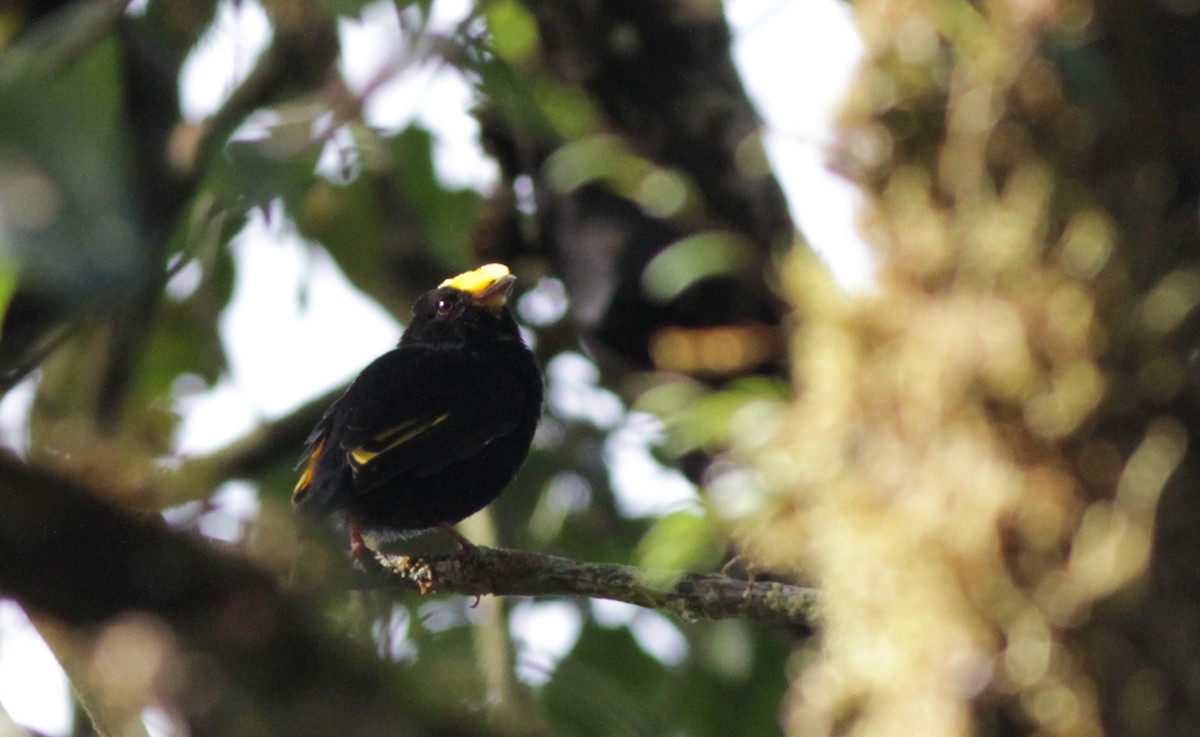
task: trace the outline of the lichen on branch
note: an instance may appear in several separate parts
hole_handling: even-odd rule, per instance
[[[547,596],[580,596],[615,600],[668,613],[684,621],[738,617],[765,623],[796,625],[812,630],[817,618],[818,591],[780,582],[738,580],[724,575],[642,570],[631,566],[585,562],[532,552],[477,546],[463,553],[429,557],[378,554],[366,565],[375,569],[369,581],[384,586],[415,587],[423,593],[454,593],[470,595]]]

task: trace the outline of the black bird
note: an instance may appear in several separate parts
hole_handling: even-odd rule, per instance
[[[489,264],[447,280],[416,300],[412,319],[397,347],[370,363],[325,414],[312,433],[300,463],[305,467],[292,495],[297,512],[320,518],[333,517],[345,521],[350,531],[352,558],[365,554],[364,531],[386,540],[441,526],[467,550],[473,545],[451,526],[492,502],[513,478],[526,457],[541,412],[543,389],[541,374],[506,302],[514,277],[502,264]]]

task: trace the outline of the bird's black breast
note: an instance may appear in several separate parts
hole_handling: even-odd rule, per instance
[[[505,338],[473,345],[403,345],[370,364],[329,412],[314,436],[324,433],[309,449],[321,443],[309,490],[297,498],[298,509],[307,506],[321,514],[342,512],[355,515],[363,529],[387,536],[457,522],[492,502],[512,479],[527,455],[541,410],[543,389],[541,376],[531,353],[517,338]]]

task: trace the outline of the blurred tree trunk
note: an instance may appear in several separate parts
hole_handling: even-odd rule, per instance
[[[1200,586],[1196,566],[1200,525],[1196,435],[1200,231],[1197,221],[1200,19],[1193,4],[1090,2],[897,3],[880,0],[855,4],[868,53],[846,107],[837,164],[869,192],[863,230],[880,252],[879,293],[853,299],[836,292],[818,264],[795,257],[785,277],[791,298],[808,320],[792,343],[798,399],[772,441],[742,449],[762,470],[769,492],[767,510],[750,518],[744,541],[764,563],[814,576],[825,597],[823,643],[792,684],[790,734],[1045,734],[1178,735],[1200,731]]]

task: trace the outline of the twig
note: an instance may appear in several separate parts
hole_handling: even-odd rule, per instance
[[[369,578],[382,584],[414,587],[424,593],[449,592],[469,595],[552,596],[581,596],[616,600],[669,613],[684,621],[740,617],[764,623],[798,625],[813,630],[817,619],[818,590],[775,582],[750,582],[721,575],[648,571],[629,566],[584,562],[532,552],[478,547],[467,553],[423,558],[378,553],[375,558],[382,570]]]
[[[64,319],[46,331],[17,361],[12,367],[0,372],[0,398],[5,395],[44,363],[47,358],[61,347],[82,328],[87,321],[86,314],[78,314]]]
[[[179,165],[188,172],[204,166],[218,153],[238,127],[255,110],[285,98],[318,89],[330,81],[339,51],[336,25],[331,17],[311,11],[306,5],[296,5],[298,14],[285,20],[273,18],[275,34],[273,42],[263,53],[253,69],[232,93],[218,111],[205,121],[191,147],[180,154]]]
[[[290,464],[298,459],[305,440],[324,412],[345,390],[344,384],[307,402],[283,417],[264,423],[244,436],[209,454],[185,460],[169,482],[158,489],[160,506],[176,505],[187,501],[205,499],[221,484],[232,479],[259,477],[281,461]]]

